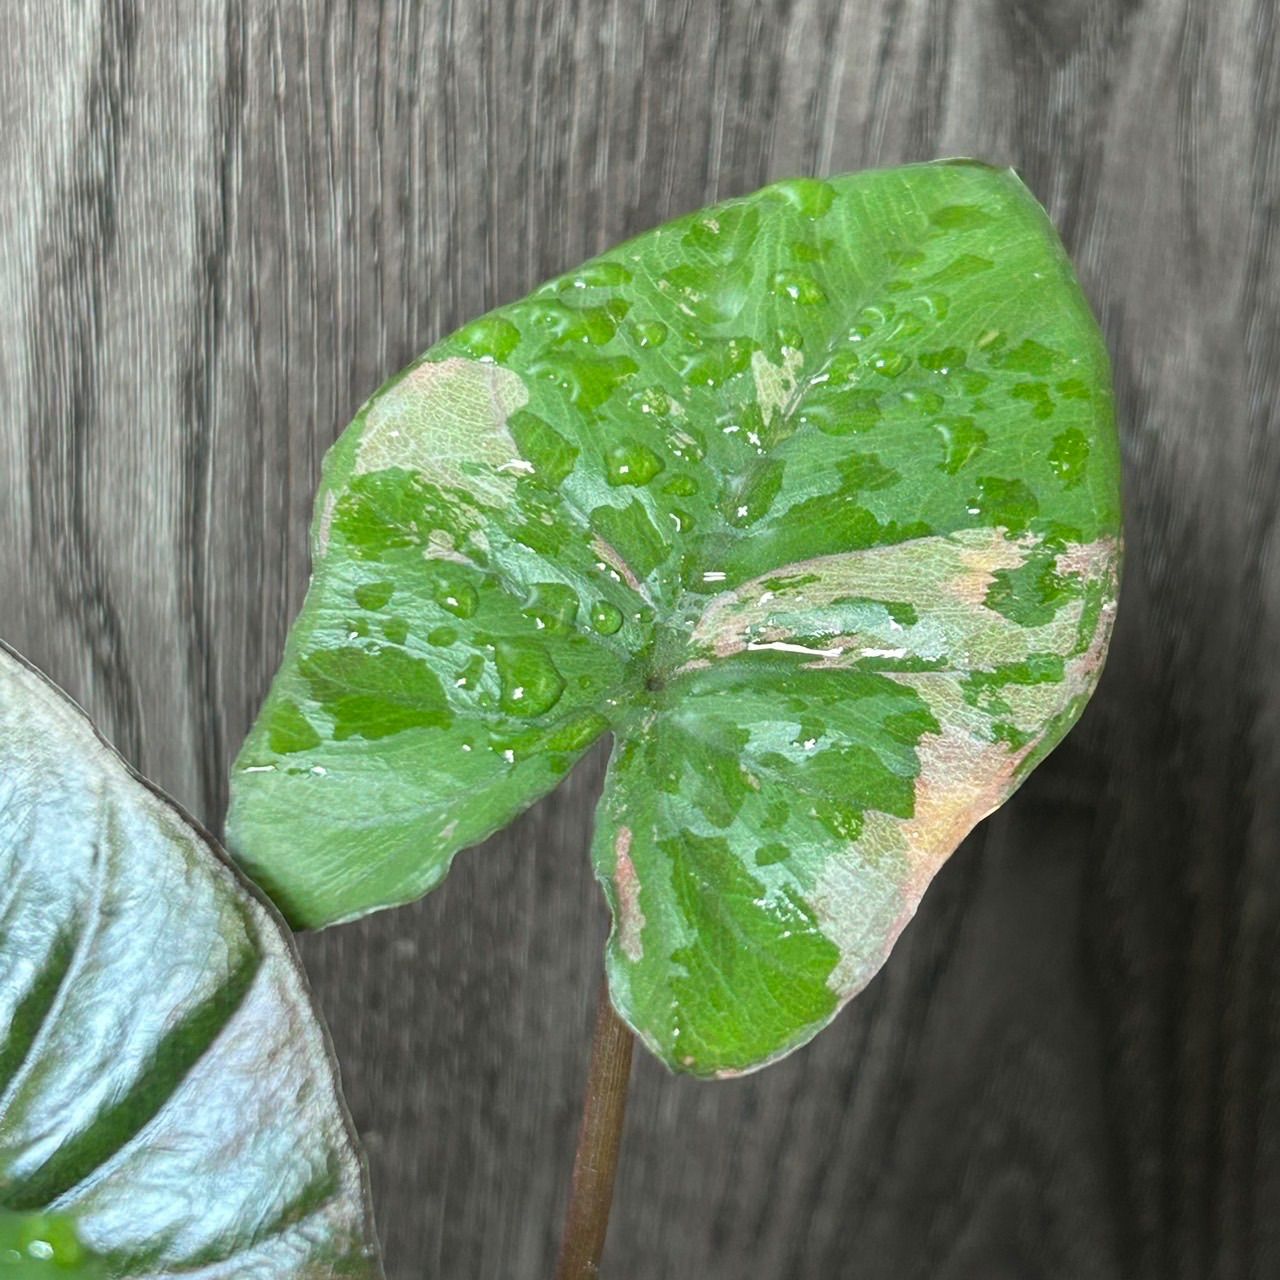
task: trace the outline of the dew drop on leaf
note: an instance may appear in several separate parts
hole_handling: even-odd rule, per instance
[[[382,608],[391,598],[394,589],[392,582],[380,581],[359,585],[353,593],[356,603],[363,609],[373,611]]]
[[[666,480],[661,487],[663,493],[681,497],[690,497],[696,495],[698,488],[696,480],[686,473],[679,473]]]
[[[457,335],[457,341],[462,348],[477,359],[495,361],[503,360],[512,354],[520,340],[520,332],[512,323],[500,317],[485,316],[464,327]]]
[[[519,716],[532,718],[548,711],[560,700],[566,682],[542,646],[500,641],[496,648],[496,663],[500,681],[500,704],[503,711]]]
[[[771,190],[799,210],[803,215],[811,220],[818,220],[829,210],[835,199],[835,190],[828,182],[811,178],[797,178],[778,182],[773,185]]]
[[[658,321],[641,321],[633,325],[631,331],[640,347],[645,348],[658,348],[666,341],[668,334],[667,326]]]
[[[577,289],[618,286],[629,283],[633,279],[631,271],[619,262],[595,262],[585,266],[572,275],[570,283],[572,288]]]
[[[775,295],[787,298],[801,305],[816,305],[827,301],[826,294],[813,276],[803,272],[790,270],[780,270],[774,274],[771,283],[771,290]]]
[[[615,634],[621,627],[623,622],[623,615],[620,609],[607,601],[601,600],[592,607],[590,618],[593,628],[599,633],[605,635]]]
[[[535,583],[522,610],[524,615],[533,619],[538,628],[553,634],[566,634],[572,631],[579,609],[579,598],[572,588],[562,583]]]
[[[435,597],[437,603],[447,611],[461,618],[469,618],[474,615],[478,606],[478,595],[474,587],[465,581],[442,577],[436,584]]]
[[[644,486],[664,470],[665,464],[659,456],[646,446],[636,441],[625,441],[611,447],[606,454],[606,480],[612,486]]]
[[[886,377],[895,378],[904,373],[911,363],[910,358],[900,352],[890,348],[884,348],[868,357],[868,363],[878,373]]]

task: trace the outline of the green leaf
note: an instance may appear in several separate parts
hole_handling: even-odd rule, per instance
[[[1014,175],[970,162],[953,162],[776,185],[669,223],[449,336],[371,399],[327,458],[313,532],[314,580],[270,695],[234,769],[231,847],[298,925],[320,925],[414,898],[440,881],[456,851],[483,839],[551,788],[599,733],[615,738],[593,855],[615,918],[607,962],[618,1010],[666,1063],[700,1075],[751,1069],[808,1040],[879,967],[934,872],[974,824],[1003,801],[1078,716],[1099,674],[1113,617],[1119,553],[1118,465],[1106,349],[1047,217]]]
[[[62,1214],[16,1214],[0,1210],[0,1277],[9,1280],[105,1280],[106,1274],[101,1261],[83,1247],[71,1218]]]
[[[0,1264],[87,1275],[247,1277],[372,1277],[381,1275],[360,1156],[338,1088],[336,1068],[292,944],[278,917],[203,833],[127,768],[68,699],[9,650],[0,645],[0,1208],[25,1218],[0,1217]]]

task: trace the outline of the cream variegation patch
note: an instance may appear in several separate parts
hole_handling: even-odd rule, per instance
[[[690,649],[723,658],[747,650],[768,649],[812,655],[812,666],[839,668],[868,659],[914,659],[945,662],[949,669],[968,671],[1022,661],[1032,653],[1071,653],[1085,605],[1081,599],[1070,600],[1043,626],[1023,626],[985,604],[997,572],[1020,568],[1040,545],[1034,538],[1010,539],[1002,529],[978,528],[796,562],[712,598],[692,630]],[[1114,560],[1114,543],[1077,552],[1068,563],[1076,576],[1099,577]],[[909,604],[916,617],[905,623],[894,616],[895,604]]]
[[[441,488],[465,491],[484,505],[504,505],[511,498],[518,475],[530,473],[531,465],[521,457],[507,426],[508,417],[528,403],[528,390],[518,374],[493,363],[452,356],[444,360],[420,364],[369,406],[359,442],[354,470],[358,473],[400,467],[416,471]]]
[[[1114,621],[1118,546],[1108,538],[1059,556],[1058,568],[1102,584],[1104,600],[1091,636],[1082,648],[1078,629],[1083,605],[1077,601],[1069,610],[1072,626],[1046,637],[1044,628],[1017,628],[1058,642],[1055,648],[1032,648],[1031,652],[1056,652],[1065,659],[1061,680],[1000,686],[1001,720],[1035,735],[1017,749],[995,736],[993,715],[964,694],[965,671],[886,672],[887,677],[912,688],[931,711],[939,730],[922,735],[916,747],[918,768],[912,815],[906,819],[874,811],[866,813],[860,835],[826,861],[808,897],[824,933],[837,945],[841,956],[828,981],[843,1003],[857,993],[879,969],[903,929],[912,918],[929,883],[959,843],[983,819],[1005,802],[1021,782],[1023,766],[1052,721],[1096,684]]]
[[[617,896],[617,930],[618,944],[625,956],[634,963],[643,959],[643,943],[642,936],[646,921],[640,905],[640,885],[638,876],[630,855],[632,832],[628,826],[620,826],[616,835],[614,883]]]
[[[803,352],[791,347],[783,347],[781,352],[782,364],[773,364],[761,350],[753,351],[751,365],[757,401],[764,424],[770,424],[775,413],[786,413],[794,398],[798,384],[800,370],[803,365]]]

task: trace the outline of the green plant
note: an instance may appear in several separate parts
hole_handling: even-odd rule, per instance
[[[457,850],[482,840],[551,788],[601,734],[615,739],[592,855],[614,918],[606,962],[613,1002],[624,1020],[671,1069],[709,1077],[750,1071],[807,1042],[878,969],[936,869],[977,821],[1002,802],[1077,718],[1099,674],[1113,617],[1119,556],[1118,463],[1105,347],[1047,217],[1012,173],[962,161],[776,185],[666,224],[464,327],[379,390],[327,457],[312,533],[314,579],[268,700],[235,765],[228,843],[296,926],[319,926],[413,899],[440,882]]]
[[[0,1275],[122,1278],[184,1272],[237,1277],[374,1277],[380,1273],[365,1180],[326,1035],[317,1018],[289,935],[273,910],[199,829],[125,766],[68,699],[0,644]]]
[[[634,1031],[673,1070],[720,1077],[758,1068],[812,1038],[878,969],[936,870],[975,823],[1005,799],[1078,717],[1101,669],[1114,610],[1119,556],[1118,467],[1105,348],[1050,224],[1016,177],[968,161],[782,183],[665,225],[465,327],[378,391],[328,457],[313,530],[315,578],[268,700],[235,766],[229,830],[236,854],[297,926],[318,926],[411,899],[440,882],[451,860],[547,792],[601,734],[615,738],[592,855],[614,918],[560,1276],[595,1275],[606,1224]],[[281,921],[204,834],[126,768],[64,696],[0,646],[0,1273],[125,1277],[198,1268],[245,1276],[373,1276],[379,1272],[364,1177],[324,1036]]]
[[[17,1214],[0,1210],[0,1275],[9,1280],[99,1280],[104,1276],[100,1261],[83,1248],[71,1218],[60,1214]]]

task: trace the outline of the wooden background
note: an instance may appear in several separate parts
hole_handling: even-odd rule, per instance
[[[226,769],[265,689],[306,583],[305,527],[321,453],[381,379],[462,321],[666,217],[777,178],[962,153],[1017,165],[1063,231],[1114,351],[1127,469],[1129,558],[1110,669],[1082,725],[1009,806],[969,841],[941,876],[882,976],[815,1044],[762,1075],[723,1085],[677,1080],[639,1061],[606,1273],[616,1279],[1275,1280],[1280,1264],[1280,31],[1275,0],[430,0],[4,0],[0,5],[0,632],[82,701],[127,757],[214,826],[226,805]],[[462,857],[445,888],[419,905],[303,940],[368,1149],[391,1279],[520,1280],[548,1275],[566,1186],[606,915],[584,855],[601,756],[486,849]]]

